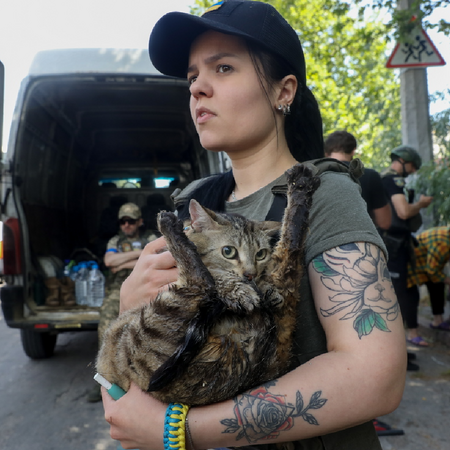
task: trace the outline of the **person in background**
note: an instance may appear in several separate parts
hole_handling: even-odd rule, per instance
[[[384,188],[391,204],[393,217],[389,229],[381,232],[389,254],[388,267],[394,287],[400,306],[401,312],[407,328],[406,333],[407,341],[415,345],[425,347],[429,345],[418,333],[418,313],[419,293],[416,285],[408,289],[407,285],[408,263],[414,265],[414,241],[412,233],[418,230],[422,223],[420,211],[430,205],[433,199],[429,196],[421,195],[418,201],[413,204],[414,192],[405,186],[405,179],[408,175],[416,172],[421,167],[421,158],[416,149],[409,146],[403,145],[391,150],[391,166],[381,173]]]
[[[305,271],[301,289],[292,370],[279,378],[222,402],[182,411],[182,419],[173,427],[182,438],[180,448],[189,450],[228,447],[275,449],[283,442],[290,442],[293,449],[381,449],[372,421],[373,417],[389,413],[397,407],[403,395],[406,369],[406,344],[397,302],[386,268],[385,247],[367,211],[357,183],[346,173],[326,171],[320,175],[321,184],[313,196],[308,237],[305,243]],[[322,123],[318,104],[307,86],[305,60],[297,33],[270,4],[254,1],[223,1],[209,8],[201,17],[175,12],[167,14],[158,21],[151,34],[149,47],[152,63],[161,73],[186,79],[189,83],[191,116],[203,148],[213,152],[225,151],[231,161],[231,171],[201,180],[187,187],[174,199],[179,218],[187,217],[188,202],[193,198],[212,210],[240,214],[257,221],[265,220],[275,198],[272,188],[286,188],[285,171],[297,163],[323,157]],[[170,440],[163,440],[164,432],[172,434],[164,419],[172,416],[174,404],[163,404],[132,384],[128,392],[115,402],[102,387],[103,402],[111,436],[127,448],[160,450],[170,448]],[[145,304],[178,278],[174,257],[168,252],[160,253],[165,244],[162,238],[147,245],[121,290],[121,311]]]
[[[120,289],[124,280],[129,276],[144,248],[146,244],[160,236],[153,230],[142,231],[143,221],[140,208],[135,203],[125,203],[119,210],[118,217],[119,233],[108,241],[106,252],[104,256],[104,265],[109,268],[112,275],[108,280],[108,285],[105,290],[107,293],[100,309],[100,318],[98,328],[98,338],[99,348],[101,347],[102,337],[105,331],[109,326],[111,322],[117,318],[119,314],[120,304]],[[87,400],[90,402],[97,402],[101,400],[101,392],[100,387],[95,381],[91,390],[89,391]]]
[[[420,233],[416,237],[418,244],[415,248],[415,265],[408,265],[408,288],[425,284],[428,290],[433,317],[430,328],[439,330],[450,331],[450,319],[444,320],[445,297],[445,287],[450,285],[450,278],[444,271],[445,266],[450,260],[450,226],[443,226],[441,227],[434,227]]]
[[[364,173],[359,179],[361,186],[362,196],[366,203],[368,212],[377,227],[381,229],[388,229],[391,223],[392,216],[391,207],[384,191],[382,182],[379,173],[373,169],[364,167]],[[357,147],[357,142],[355,136],[346,131],[335,131],[329,135],[325,141],[324,146],[325,156],[336,159],[345,163],[348,165],[353,159],[355,155]]]

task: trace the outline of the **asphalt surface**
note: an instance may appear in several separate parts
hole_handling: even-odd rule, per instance
[[[398,409],[390,414],[378,418],[394,428],[403,430],[405,435],[380,437],[383,450],[450,450],[450,332],[434,330],[429,328],[432,317],[431,311],[426,298],[421,301],[419,312],[419,333],[430,343],[430,347],[422,348],[408,344],[408,351],[416,353],[415,363],[419,365],[419,371],[407,371],[406,387],[402,401]],[[446,319],[450,311],[450,305],[446,303]]]
[[[32,360],[25,355],[22,349],[19,330],[8,328],[1,313],[0,315],[0,450],[117,450],[117,442],[109,437],[109,426],[104,419],[102,403],[91,404],[86,401],[87,393],[95,383],[92,379],[94,372],[93,364],[97,349],[97,337],[94,331],[59,334],[54,356],[48,359]]]

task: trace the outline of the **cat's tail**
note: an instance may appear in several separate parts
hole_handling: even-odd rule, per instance
[[[167,359],[154,373],[149,383],[147,391],[149,392],[161,390],[177,378],[181,376],[206,343],[211,329],[227,308],[225,304],[216,296],[210,297],[199,303],[201,304],[195,317],[189,322],[184,341],[177,349],[172,356]]]

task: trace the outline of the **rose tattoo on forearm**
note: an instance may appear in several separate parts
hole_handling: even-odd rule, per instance
[[[235,403],[234,412],[235,418],[221,420],[221,423],[227,427],[223,433],[237,433],[236,441],[244,438],[250,443],[261,443],[275,438],[279,436],[281,432],[291,429],[294,424],[294,419],[300,417],[308,423],[312,425],[317,425],[319,424],[315,416],[311,414],[310,410],[319,409],[327,403],[327,399],[321,398],[322,391],[316,391],[311,397],[309,403],[305,405],[302,394],[298,390],[296,396],[296,404],[294,405],[285,401],[285,396],[271,393],[268,389],[276,384],[275,380],[239,396],[234,399]]]

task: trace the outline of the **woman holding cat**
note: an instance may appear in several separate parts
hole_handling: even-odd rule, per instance
[[[326,172],[321,175],[321,185],[314,195],[310,218],[310,233],[305,244],[307,272],[302,282],[300,307],[297,316],[298,328],[295,340],[295,359],[290,372],[278,379],[224,402],[191,409],[188,414],[189,426],[185,433],[187,450],[223,447],[266,446],[290,442],[298,449],[381,449],[371,419],[389,413],[399,405],[403,391],[406,366],[406,353],[402,322],[386,266],[384,246],[368,215],[357,186],[347,174]],[[201,17],[172,12],[157,22],[150,39],[150,56],[156,68],[167,75],[187,77],[190,85],[190,110],[202,145],[209,151],[226,151],[232,162],[232,172],[194,183],[175,198],[179,216],[185,218],[188,199],[193,198],[211,209],[241,214],[253,220],[263,220],[271,213],[276,191],[282,191],[286,182],[284,172],[299,161],[305,161],[323,156],[322,127],[318,105],[306,84],[306,72],[302,48],[295,32],[272,6],[254,1],[230,1],[217,3]],[[128,448],[162,450],[165,446],[162,437],[167,406],[132,385],[128,393],[116,403],[103,391],[105,417],[111,425],[111,435]],[[160,239],[146,246],[132,274],[122,286],[121,310],[143,305],[176,280],[178,273],[171,253],[159,253],[165,243]]]

